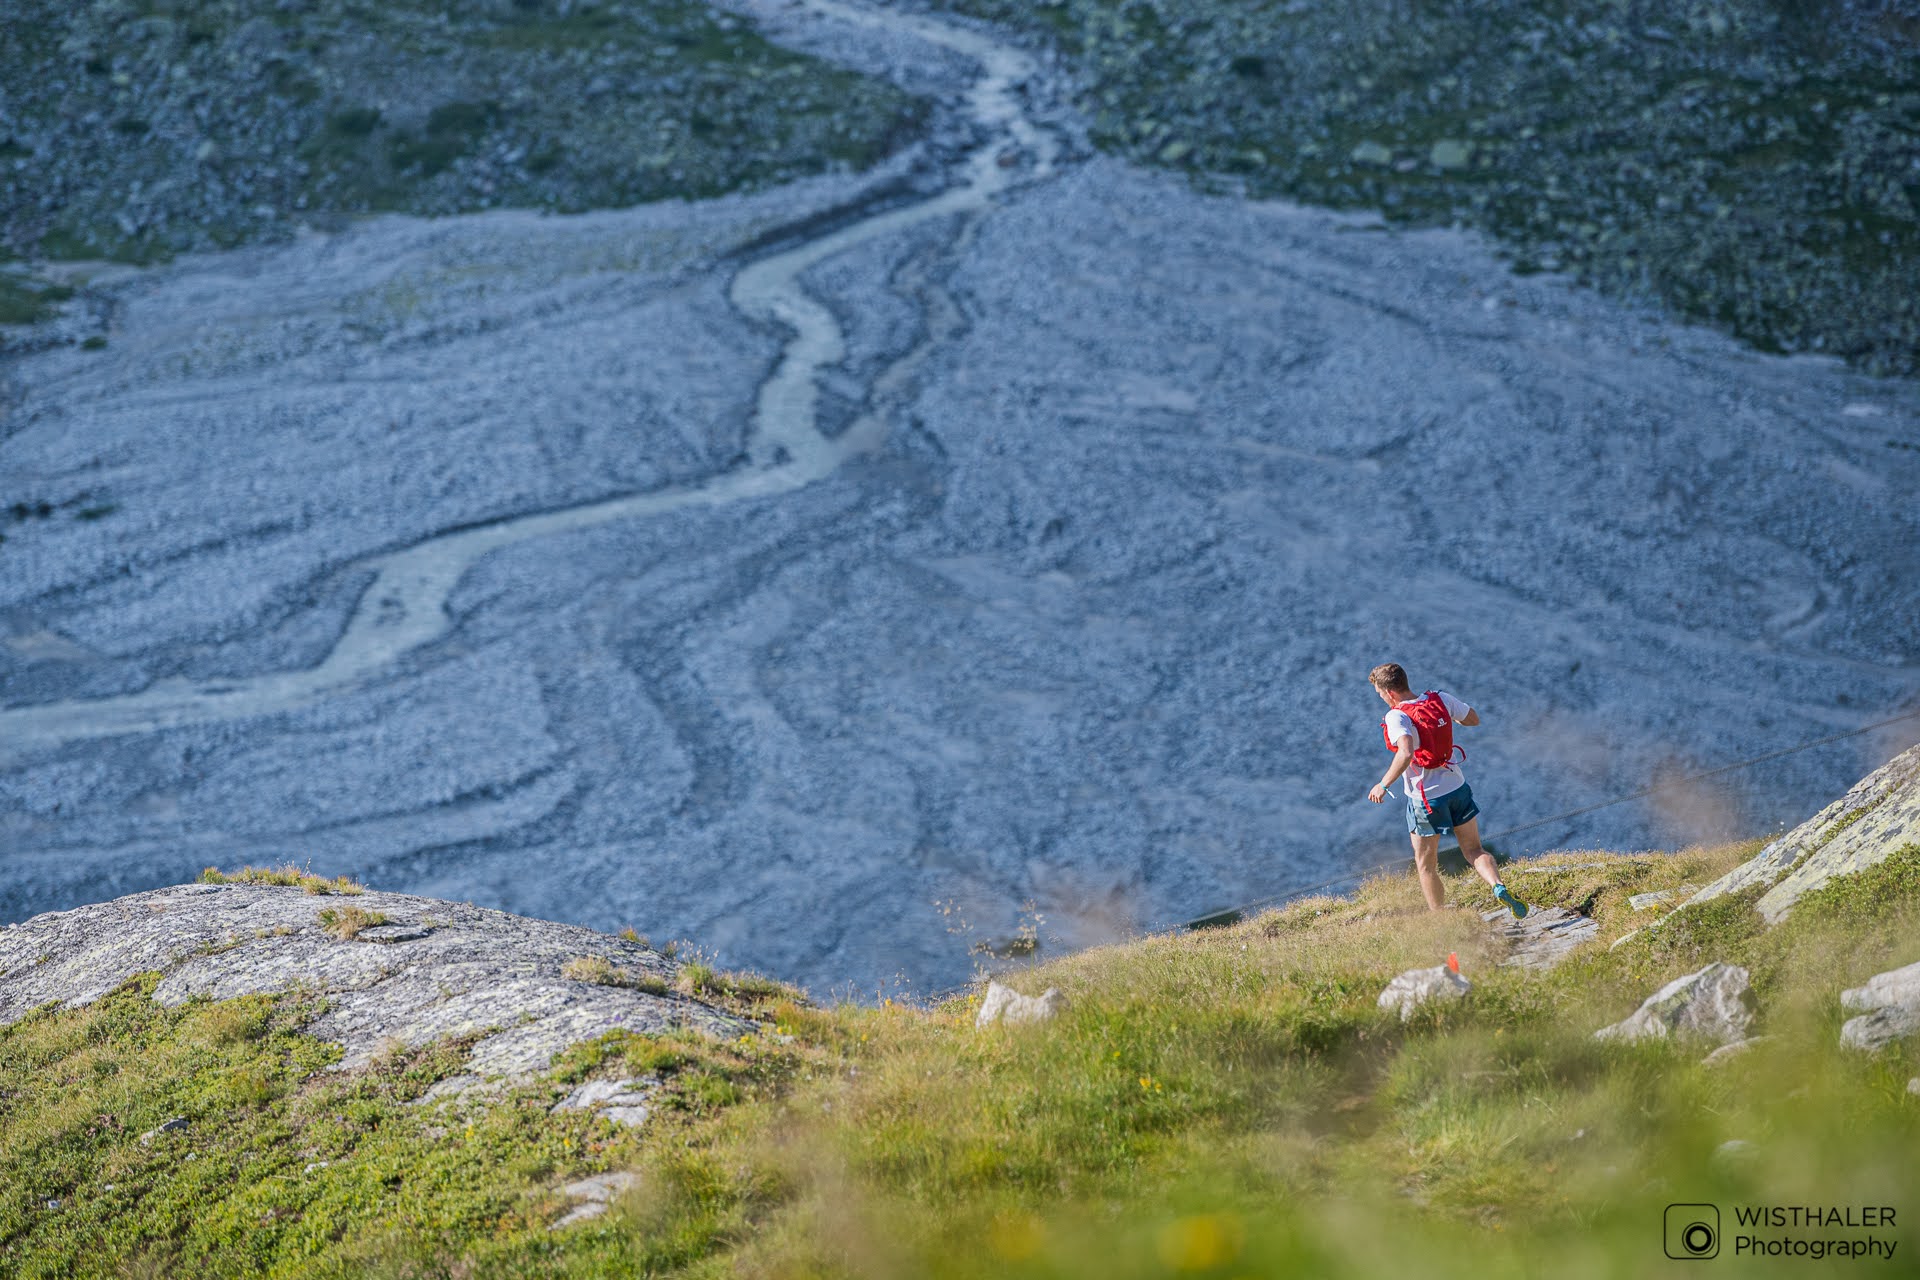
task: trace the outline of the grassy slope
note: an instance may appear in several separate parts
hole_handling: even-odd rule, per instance
[[[1143,163],[1244,176],[1249,193],[1381,211],[1389,221],[1416,224],[1459,222],[1493,232],[1522,271],[1565,270],[1614,294],[1652,298],[1770,351],[1823,351],[1877,373],[1920,373],[1920,22],[1909,9],[1800,0],[1473,0],[1411,4],[1388,0],[938,0],[947,7],[1025,27],[1059,43],[1082,69],[1095,142]]]
[[[975,1031],[970,996],[934,1007],[812,1008],[755,983],[730,994],[774,1033],[739,1043],[614,1037],[576,1049],[549,1080],[464,1108],[403,1105],[460,1064],[459,1044],[401,1053],[364,1072],[311,1074],[330,1054],[295,1031],[311,1005],[301,996],[155,1009],[138,983],[86,1010],[43,1013],[0,1033],[0,1271],[43,1276],[188,1269],[203,1275],[916,1275],[1419,1274],[1642,1274],[1662,1264],[1661,1211],[1668,1202],[1896,1203],[1920,1173],[1920,1102],[1904,1091],[1920,1060],[1912,1045],[1865,1057],[1839,1049],[1837,991],[1920,953],[1920,847],[1806,899],[1784,926],[1767,932],[1741,899],[1695,908],[1612,952],[1597,945],[1545,976],[1503,968],[1474,914],[1424,914],[1409,879],[1378,879],[1352,900],[1313,899],[1225,930],[1093,950],[1014,974],[1018,987],[1061,986],[1074,1003],[1054,1025]],[[1751,967],[1767,1042],[1718,1068],[1700,1067],[1698,1046],[1603,1046],[1590,1037],[1666,980],[1719,958]],[[1740,848],[1512,873],[1535,900],[1591,906],[1609,940],[1641,924],[1626,895],[1713,877],[1752,850]],[[669,1080],[665,1108],[638,1134],[546,1109],[570,1079],[649,1072]],[[1452,951],[1477,985],[1467,1000],[1400,1024],[1374,1006],[1386,978]],[[552,1234],[558,1181],[607,1168],[639,1169],[644,1185],[598,1222]],[[1716,1164],[1714,1149],[1734,1137],[1754,1143],[1750,1160]],[[177,1114],[193,1122],[142,1147],[136,1135]],[[1452,891],[1466,905],[1486,905],[1484,892],[1461,880]],[[726,994],[725,980],[695,968],[690,979]]]

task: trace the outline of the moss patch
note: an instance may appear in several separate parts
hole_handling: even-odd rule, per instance
[[[51,317],[58,304],[73,297],[73,290],[66,286],[51,283],[26,274],[0,271],[0,324],[30,324]]]

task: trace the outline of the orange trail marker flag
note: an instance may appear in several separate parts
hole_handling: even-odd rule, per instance
[[[1448,970],[1457,975],[1459,972],[1459,961],[1457,953],[1450,952],[1446,962]]]

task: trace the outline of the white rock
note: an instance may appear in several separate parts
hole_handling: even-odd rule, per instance
[[[1915,1095],[1920,1095],[1920,1077],[1914,1077],[1909,1080],[1907,1087],[1907,1093]]]
[[[561,1194],[571,1199],[605,1202],[638,1185],[640,1181],[639,1175],[626,1171],[614,1171],[567,1184],[560,1189]]]
[[[1712,1162],[1724,1168],[1735,1165],[1750,1163],[1758,1157],[1759,1152],[1752,1143],[1745,1140],[1733,1139],[1720,1144],[1713,1154]]]
[[[608,1207],[605,1202],[588,1202],[577,1206],[549,1226],[550,1231],[557,1230],[596,1218],[606,1213]]]
[[[1877,974],[1861,987],[1843,991],[1841,997],[1842,1008],[1858,1012],[1870,1011],[1894,1005],[1920,1005],[1920,961],[1904,967]]]
[[[1920,1010],[1910,1006],[1889,1006],[1849,1020],[1841,1028],[1840,1039],[1843,1046],[1870,1052],[1907,1038],[1920,1031]]]
[[[1846,1022],[1841,1029],[1841,1044],[1864,1051],[1873,1051],[1920,1032],[1920,961],[1907,966],[1876,975],[1861,987],[1843,991],[1840,998],[1842,1008],[1863,1014]]]
[[[154,1137],[161,1134],[183,1130],[189,1127],[189,1121],[184,1117],[175,1117],[165,1121],[155,1128],[139,1135],[138,1142],[144,1146],[150,1146]]]
[[[996,982],[990,981],[977,1017],[976,1026],[984,1027],[996,1021],[1013,1024],[1050,1020],[1067,1007],[1067,998],[1056,988],[1049,988],[1039,997],[1024,996]]]
[[[569,1110],[596,1110],[607,1118],[624,1125],[637,1126],[645,1122],[649,1114],[648,1098],[661,1085],[657,1077],[645,1077],[610,1081],[589,1081],[579,1086],[550,1109],[554,1113]]]
[[[419,1098],[414,1100],[413,1105],[428,1106],[443,1100],[477,1092],[482,1094],[499,1092],[498,1082],[489,1082],[482,1076],[470,1074],[450,1076],[435,1083]]]
[[[366,1065],[396,1039],[415,1046],[448,1036],[476,1036],[466,1071],[518,1080],[545,1071],[564,1048],[618,1029],[648,1035],[690,1026],[730,1039],[756,1030],[756,1024],[712,1006],[631,988],[580,983],[562,977],[566,962],[585,955],[610,956],[622,968],[666,979],[672,962],[638,943],[579,928],[438,899],[368,890],[347,900],[409,929],[376,928],[362,941],[343,943],[317,928],[316,913],[327,903],[294,886],[198,883],[149,891],[67,911],[44,913],[0,934],[0,1026],[52,1000],[71,1008],[90,1003],[139,972],[159,971],[153,999],[170,1008],[198,996],[218,1000],[307,986],[326,999],[326,1010],[304,1028],[309,1035],[342,1045],[341,1070]]]
[[[1712,1067],[1721,1065],[1733,1058],[1742,1055],[1756,1045],[1771,1037],[1760,1036],[1739,1040],[1722,1046],[1714,1050],[1702,1059],[1701,1065]]]
[[[1742,967],[1715,963],[1669,983],[1644,1002],[1633,1014],[1620,1022],[1595,1031],[1595,1038],[1633,1041],[1649,1037],[1696,1036],[1729,1043],[1743,1039],[1753,1016],[1750,1006],[1749,973]]]
[[[592,1080],[578,1086],[551,1109],[555,1111],[589,1108],[630,1092],[642,1083],[638,1080]]]
[[[1378,166],[1386,166],[1393,161],[1393,152],[1378,142],[1367,138],[1351,149],[1350,158],[1354,163]]]
[[[1411,970],[1393,978],[1378,997],[1379,1008],[1391,1010],[1397,1009],[1403,1022],[1409,1019],[1416,1008],[1432,999],[1458,999],[1471,989],[1471,983],[1443,964],[1432,968]]]
[[[572,1200],[585,1201],[548,1226],[550,1230],[557,1230],[599,1217],[607,1212],[609,1202],[615,1197],[639,1185],[639,1175],[626,1171],[613,1171],[568,1184],[560,1188],[560,1193]]]

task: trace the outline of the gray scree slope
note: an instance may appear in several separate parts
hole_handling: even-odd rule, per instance
[[[280,249],[177,262],[119,283],[106,350],[54,349],[6,364],[0,470],[22,496],[114,510],[11,527],[0,560],[0,918],[185,879],[202,865],[294,859],[389,886],[708,945],[721,959],[813,985],[952,984],[969,965],[952,920],[1003,933],[1032,899],[1050,941],[1087,942],[1399,853],[1398,822],[1362,798],[1383,758],[1364,669],[1391,656],[1482,709],[1468,767],[1491,830],[1636,789],[1654,778],[1866,723],[1915,696],[1920,464],[1920,395],[1813,358],[1771,359],[1539,277],[1511,278],[1473,236],[1374,231],[1368,219],[1202,193],[1088,152],[1052,67],[976,24],[821,2],[739,6],[777,38],[899,80],[940,102],[932,133],[878,170],[748,196],[564,218],[498,213],[426,223],[386,217]],[[1625,806],[1536,834],[1540,843],[1666,844],[1792,821],[1906,742],[1882,737],[1794,757],[1664,807]]]

